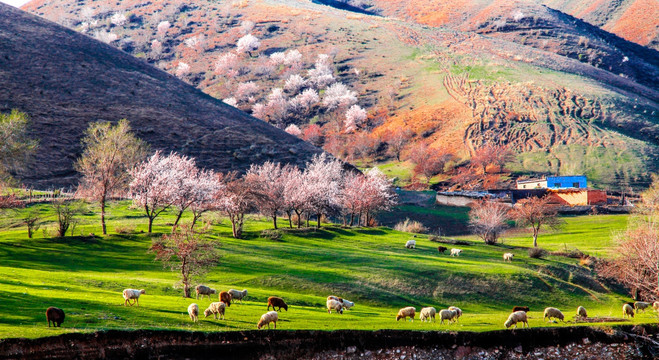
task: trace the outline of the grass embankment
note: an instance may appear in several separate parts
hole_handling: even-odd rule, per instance
[[[24,228],[10,225],[14,218],[5,215],[0,237],[0,338],[49,336],[67,332],[107,329],[169,329],[211,331],[254,329],[260,315],[266,312],[266,298],[273,295],[282,296],[290,306],[289,311],[281,313],[278,329],[401,329],[466,330],[481,331],[501,329],[512,305],[530,305],[530,326],[557,326],[542,322],[542,308],[552,305],[563,309],[568,319],[572,319],[577,306],[584,305],[592,316],[620,316],[622,302],[628,300],[621,294],[611,292],[591,277],[591,271],[579,266],[576,259],[550,256],[546,260],[529,259],[524,248],[493,247],[476,242],[460,246],[464,251],[459,259],[437,254],[436,244],[421,236],[417,238],[417,250],[408,250],[402,245],[412,236],[385,228],[367,229],[345,229],[330,225],[318,231],[286,231],[279,241],[259,238],[260,230],[272,227],[269,222],[251,218],[247,223],[244,241],[230,238],[230,224],[226,220],[213,226],[211,238],[221,246],[221,265],[211,271],[203,282],[219,290],[248,288],[249,294],[244,304],[234,304],[226,310],[226,320],[202,319],[197,325],[190,322],[185,309],[195,301],[203,311],[211,301],[182,298],[181,290],[173,288],[177,275],[162,267],[147,250],[152,237],[144,233],[146,222],[139,212],[124,202],[111,206],[109,220],[110,236],[101,238],[75,237],[45,238],[40,230],[34,239],[27,239]],[[452,305],[460,306],[465,312],[459,324],[447,325],[395,321],[396,309],[409,305],[417,307],[434,306],[439,309]],[[356,307],[342,315],[326,313],[325,297],[330,294],[339,295],[356,302]],[[47,327],[44,312],[49,305],[65,309],[67,318],[61,329]],[[139,307],[123,307],[121,293],[124,288],[146,288]],[[96,215],[88,214],[76,230],[77,234],[100,233]],[[576,227],[587,231],[598,217],[567,218]],[[173,217],[169,214],[156,220],[155,232],[168,232]],[[553,242],[561,246],[567,239],[559,234],[540,237],[540,243],[547,247]],[[502,254],[510,250],[517,255],[512,263],[503,263]],[[637,316],[634,322],[654,321],[654,314]],[[134,227],[134,231],[124,235],[115,234],[118,227]],[[47,205],[36,205],[52,218]],[[586,239],[595,237],[584,233]]]

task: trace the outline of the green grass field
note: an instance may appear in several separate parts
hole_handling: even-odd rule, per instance
[[[194,325],[186,314],[187,305],[195,301],[203,312],[210,300],[183,299],[181,290],[173,287],[177,280],[176,274],[163,268],[148,251],[152,237],[139,231],[146,230],[146,222],[139,211],[122,202],[111,207],[109,221],[110,237],[84,237],[44,238],[41,229],[32,240],[27,238],[25,229],[15,224],[16,214],[9,212],[2,217],[0,230],[0,338],[49,336],[69,332],[89,332],[102,329],[169,329],[211,331],[254,329],[261,314],[265,313],[267,296],[282,296],[289,303],[289,311],[281,313],[278,329],[392,329],[485,331],[501,329],[512,305],[531,306],[530,326],[568,326],[578,305],[586,306],[591,316],[621,316],[621,303],[629,300],[624,293],[613,291],[593,278],[591,270],[580,266],[577,260],[554,256],[543,259],[529,259],[525,249],[510,246],[529,244],[522,238],[508,239],[505,246],[487,246],[475,240],[460,246],[465,252],[458,258],[438,254],[435,243],[422,236],[417,237],[417,250],[404,249],[404,243],[413,236],[386,228],[364,229],[346,229],[329,225],[318,231],[285,231],[281,240],[275,241],[259,237],[261,230],[272,227],[269,222],[252,217],[246,224],[246,240],[230,238],[230,225],[226,219],[213,225],[211,239],[221,247],[222,261],[202,282],[219,290],[248,288],[249,294],[244,304],[233,304],[226,310],[226,320],[203,319]],[[607,217],[576,217],[567,219],[569,234],[541,234],[540,244],[546,248],[559,247],[572,238],[579,242],[597,238],[598,246],[607,244],[606,230],[593,227]],[[424,323],[395,321],[396,310],[404,306],[445,308],[451,305],[461,307],[465,313],[458,324],[446,325]],[[342,315],[326,313],[325,299],[330,293],[355,301],[356,307]],[[62,328],[48,328],[44,313],[48,305],[63,308],[67,316]],[[121,292],[125,288],[146,288],[139,307],[124,307]],[[565,311],[567,323],[551,324],[542,322],[542,310],[547,306],[555,306]],[[76,230],[76,234],[100,233],[96,214],[88,213]],[[156,219],[156,232],[167,232],[173,217],[169,214]],[[655,316],[649,312],[635,317],[634,322],[656,322]],[[624,226],[625,217],[612,217],[604,226]],[[517,255],[512,263],[503,263],[502,254],[509,251]],[[118,227],[135,228],[129,235],[116,235]],[[48,205],[35,205],[46,215],[52,217]]]

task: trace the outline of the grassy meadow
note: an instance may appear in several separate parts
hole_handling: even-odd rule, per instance
[[[53,213],[47,204],[32,205],[47,219],[33,239],[28,239],[25,228],[18,223],[19,213],[5,212],[0,221],[0,338],[49,336],[69,332],[89,332],[104,329],[175,329],[189,331],[222,331],[254,329],[261,314],[266,313],[266,298],[274,295],[284,297],[290,309],[280,314],[279,329],[391,329],[483,331],[501,329],[513,305],[530,305],[530,327],[572,325],[577,306],[584,305],[592,316],[621,316],[621,305],[629,299],[624,292],[594,278],[592,270],[580,265],[578,259],[550,255],[545,259],[530,259],[526,253],[529,240],[523,232],[507,238],[503,246],[487,246],[474,239],[466,238],[467,245],[444,245],[464,249],[462,256],[455,258],[437,253],[438,244],[419,234],[416,249],[405,249],[403,244],[413,236],[382,227],[346,229],[330,224],[319,230],[282,230],[282,239],[272,240],[260,237],[261,230],[272,228],[271,223],[255,216],[246,221],[245,240],[232,239],[229,220],[208,214],[213,224],[210,239],[220,247],[220,264],[201,281],[217,290],[248,289],[247,301],[227,307],[225,321],[202,317],[198,324],[191,323],[186,311],[188,304],[197,302],[202,313],[211,300],[182,298],[182,289],[173,287],[178,279],[176,274],[165,268],[147,251],[153,238],[171,230],[172,213],[156,218],[153,236],[145,233],[147,224],[139,209],[131,209],[129,201],[111,205],[108,221],[110,235],[106,237],[81,236],[91,233],[100,234],[98,215],[88,211],[74,231],[76,236],[54,238]],[[539,244],[548,249],[560,249],[565,245],[597,254],[610,244],[607,235],[612,228],[624,228],[626,216],[585,216],[567,218],[563,233],[541,234]],[[395,321],[396,310],[405,306],[446,308],[451,305],[461,307],[465,313],[457,324],[424,323]],[[324,298],[332,293],[356,302],[356,306],[343,314],[326,314]],[[48,328],[44,313],[47,306],[58,306],[67,313],[63,328]],[[140,307],[124,307],[121,292],[124,288],[147,289],[140,299]],[[567,323],[543,323],[542,311],[548,305],[564,310]],[[635,317],[634,323],[657,321],[655,315],[650,312]],[[516,256],[511,264],[502,261],[503,252],[513,252]],[[280,219],[280,226],[287,226],[285,219]]]

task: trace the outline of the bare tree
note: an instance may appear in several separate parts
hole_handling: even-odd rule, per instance
[[[385,143],[388,145],[388,150],[389,154],[395,156],[397,161],[401,161],[401,153],[404,148],[409,142],[413,135],[413,133],[411,130],[403,128],[397,128],[385,134],[384,139]]]
[[[82,141],[84,148],[82,155],[75,164],[75,169],[83,175],[79,185],[78,194],[90,201],[98,202],[101,210],[101,222],[103,235],[107,235],[106,220],[106,204],[109,198],[124,193],[127,189],[130,176],[128,171],[145,157],[147,145],[132,134],[128,121],[124,118],[114,126],[109,122],[91,123]]]
[[[429,184],[432,177],[444,171],[444,165],[453,157],[443,149],[435,149],[423,144],[419,144],[410,152],[409,159],[416,165],[413,169],[413,174],[416,176],[422,176],[426,179],[426,183]]]
[[[84,207],[80,203],[71,201],[62,198],[58,198],[53,201],[52,205],[55,212],[57,224],[58,225],[57,232],[57,237],[65,237],[68,229],[78,223],[76,217],[84,212]]]
[[[516,222],[518,226],[530,226],[533,231],[533,246],[537,248],[537,238],[541,228],[543,225],[548,226],[551,228],[556,228],[562,224],[560,220],[557,216],[557,209],[549,204],[549,197],[546,196],[541,198],[536,198],[536,197],[520,200],[515,206],[511,212],[511,216]]]
[[[31,154],[34,152],[38,144],[36,140],[31,139],[28,135],[28,129],[29,119],[26,114],[13,109],[9,114],[0,114],[0,182],[9,179],[9,173],[20,168]]]
[[[180,273],[180,283],[183,287],[184,297],[191,297],[190,290],[192,282],[196,278],[202,277],[206,273],[219,262],[219,255],[215,246],[211,243],[202,237],[203,231],[195,231],[187,224],[178,227],[176,231],[171,234],[164,234],[161,239],[154,240],[150,249],[156,256],[156,260],[162,261],[164,266]]]
[[[485,145],[477,150],[471,160],[471,165],[478,168],[482,169],[484,175],[487,173],[487,167],[491,165],[497,167],[499,172],[507,162],[511,161],[514,157],[513,153],[506,147],[494,145]]]
[[[473,207],[470,213],[470,225],[476,234],[483,239],[485,243],[491,245],[496,244],[501,233],[507,228],[508,214],[509,208],[502,204],[489,201],[481,201]]]

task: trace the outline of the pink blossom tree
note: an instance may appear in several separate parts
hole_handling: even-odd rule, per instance
[[[179,161],[180,163],[176,169],[178,173],[171,180],[177,182],[171,185],[175,188],[173,192],[172,206],[176,209],[176,217],[172,231],[177,227],[184,212],[190,208],[195,210],[191,226],[194,226],[196,222],[204,211],[208,210],[213,196],[221,189],[221,185],[218,180],[216,174],[212,171],[199,169],[196,165],[195,160],[191,158],[181,157]]]
[[[232,231],[233,237],[238,239],[242,237],[242,234],[245,215],[254,208],[254,198],[253,193],[244,178],[240,177],[234,172],[220,175],[220,180],[224,185],[223,189],[216,194],[215,199],[215,207],[226,214],[232,224]]]
[[[336,213],[339,208],[339,197],[343,176],[344,174],[342,164],[339,160],[328,157],[325,152],[319,155],[315,155],[307,165],[304,173],[307,191],[309,192],[307,207],[310,214],[315,214],[317,218],[317,227],[321,228],[321,218],[322,214],[329,215]]]
[[[172,24],[168,21],[161,21],[157,26],[157,35],[162,39],[166,36],[167,32],[169,29],[171,25]]]
[[[303,172],[298,167],[289,167],[283,178],[285,190],[284,191],[284,211],[288,214],[289,220],[289,227],[292,227],[292,213],[294,212],[297,217],[297,227],[300,228],[302,221],[302,215],[306,208],[308,201],[310,192],[308,190],[309,183],[307,182]]]
[[[285,131],[290,134],[294,136],[299,137],[302,135],[302,132],[298,126],[294,124],[290,124],[290,125],[286,127]]]
[[[277,229],[277,216],[284,209],[285,201],[285,195],[286,186],[284,176],[288,171],[288,166],[283,166],[279,163],[275,163],[268,161],[261,165],[252,165],[245,176],[245,180],[253,193],[256,206],[263,215],[272,218],[274,229]]]

